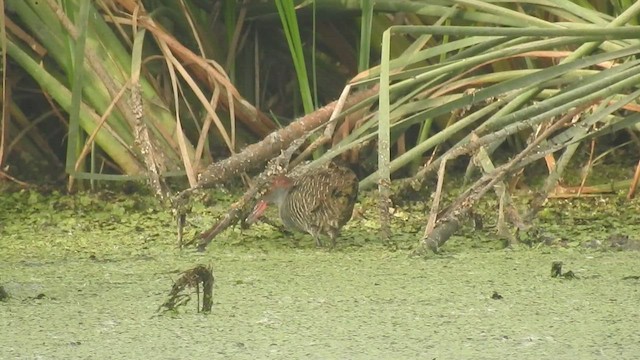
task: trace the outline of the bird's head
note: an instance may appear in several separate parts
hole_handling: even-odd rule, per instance
[[[275,204],[279,207],[285,200],[287,195],[293,186],[293,181],[289,178],[283,175],[280,175],[273,180],[268,190],[255,205],[250,215],[247,217],[246,222],[250,224],[254,223],[258,219],[262,216],[268,207],[269,204]]]

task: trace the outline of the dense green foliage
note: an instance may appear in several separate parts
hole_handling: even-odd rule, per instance
[[[526,138],[538,134],[549,122],[576,107],[583,109],[581,130],[556,132],[553,140],[565,145],[545,150],[559,152],[568,144],[582,141],[595,127],[604,133],[636,128],[637,29],[639,5],[632,1],[485,2],[481,1],[303,1],[248,2],[244,7],[233,1],[144,1],[136,10],[129,1],[109,2],[6,0],[5,71],[8,110],[3,118],[2,162],[10,165],[9,172],[24,178],[59,180],[65,171],[77,178],[117,179],[107,174],[144,175],[145,163],[136,144],[135,102],[128,88],[141,90],[144,121],[158,150],[162,153],[161,167],[166,175],[188,174],[191,182],[206,165],[262,138],[276,127],[337,98],[349,81],[355,90],[381,84],[381,97],[367,99],[339,125],[333,142],[340,145],[329,156],[348,151],[348,158],[366,176],[380,168],[422,177],[421,166],[430,159],[438,160],[447,148],[465,146],[472,135],[492,137],[485,142],[488,153],[480,160],[486,172],[496,159],[491,155],[498,147],[517,154]],[[389,142],[388,159],[370,153],[370,144]],[[362,185],[371,186],[377,177],[368,176]]]

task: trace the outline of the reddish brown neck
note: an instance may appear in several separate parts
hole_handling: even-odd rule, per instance
[[[282,175],[274,179],[268,192],[264,195],[263,199],[269,203],[273,203],[279,206],[284,202],[289,192],[293,185],[292,181],[287,177]]]

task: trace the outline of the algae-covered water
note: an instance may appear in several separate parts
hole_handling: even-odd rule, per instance
[[[375,231],[358,219],[346,229],[338,247],[332,251],[314,248],[313,240],[303,235],[285,237],[264,224],[246,231],[228,230],[202,253],[175,249],[175,230],[169,214],[129,199],[96,199],[90,196],[63,197],[53,201],[34,194],[16,194],[2,199],[5,211],[0,219],[0,283],[11,297],[0,304],[0,359],[484,359],[636,359],[640,357],[640,254],[636,251],[616,251],[567,246],[518,247],[514,250],[500,249],[498,239],[474,237],[473,231],[458,237],[445,254],[411,258],[402,244],[397,252],[380,244]],[[156,313],[157,307],[165,301],[173,281],[185,270],[200,264],[211,265],[215,276],[213,311],[208,315],[196,313],[196,297],[177,313]],[[573,271],[577,279],[551,278],[551,262],[563,261],[565,271]],[[417,238],[405,225],[396,238]],[[212,222],[202,214],[192,216],[193,221]],[[638,222],[625,230],[638,231]]]

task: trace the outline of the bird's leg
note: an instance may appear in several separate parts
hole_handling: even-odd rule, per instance
[[[332,230],[328,232],[331,242],[331,247],[334,248],[335,248],[336,244],[336,240],[339,235],[339,230]]]
[[[320,236],[321,238],[321,234],[318,228],[311,226],[306,229],[308,234],[312,235],[315,240],[317,248],[318,247],[323,247],[323,245]]]

